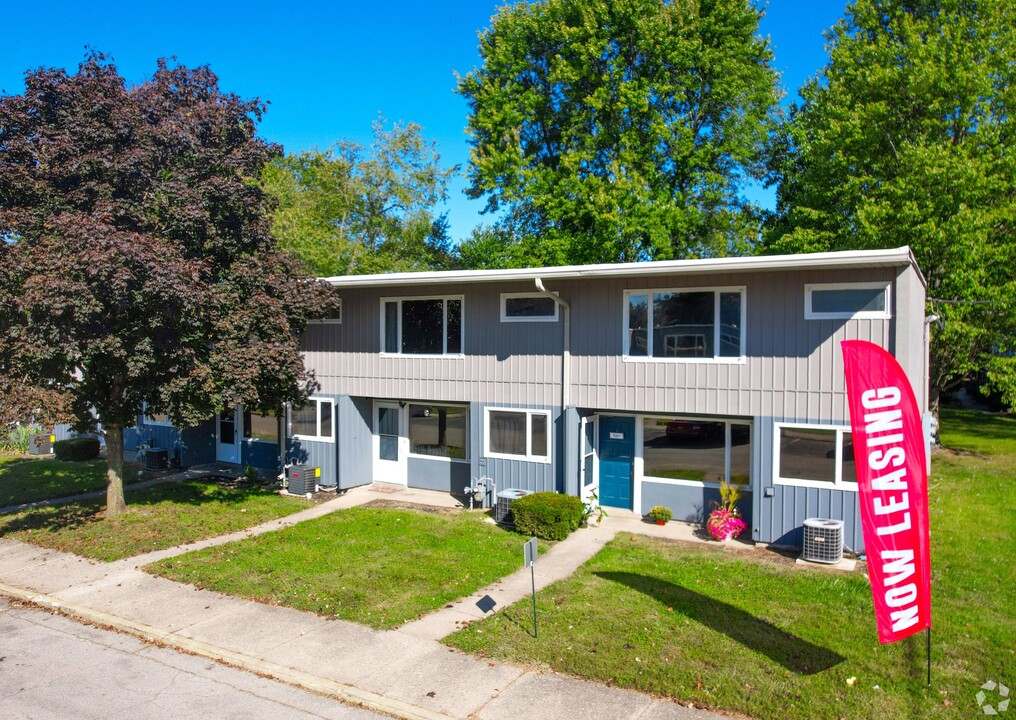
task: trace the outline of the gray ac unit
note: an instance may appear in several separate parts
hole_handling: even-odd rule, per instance
[[[843,557],[843,532],[844,524],[842,520],[812,518],[804,520],[803,531],[804,535],[802,559],[807,561],[830,564],[839,563]]]
[[[519,498],[532,493],[532,491],[514,488],[509,488],[497,493],[494,518],[496,522],[500,524],[514,526],[514,519],[511,512],[511,507],[515,500]]]
[[[169,463],[168,455],[170,451],[166,448],[149,448],[145,450],[145,470],[162,470],[167,468]]]
[[[53,443],[56,437],[48,432],[44,433],[36,433],[29,436],[28,451],[30,455],[47,455],[53,453]]]
[[[304,465],[295,465],[288,467],[286,472],[287,478],[287,489],[290,494],[299,495],[306,495],[316,492],[317,486],[317,481],[320,476],[320,468],[314,466]]]

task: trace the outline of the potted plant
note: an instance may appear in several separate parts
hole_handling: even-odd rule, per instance
[[[714,508],[710,514],[706,526],[709,533],[714,540],[727,541],[740,535],[746,527],[746,523],[741,519],[739,511],[736,506],[741,494],[740,488],[723,480],[720,487],[721,502],[714,504]]]
[[[655,521],[657,525],[664,526],[672,517],[672,511],[668,508],[664,506],[655,506],[649,511],[648,516],[651,520]]]

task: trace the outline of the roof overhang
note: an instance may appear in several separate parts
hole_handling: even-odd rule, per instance
[[[908,246],[894,249],[849,251],[788,255],[755,256],[609,264],[584,265],[515,269],[438,271],[340,276],[321,279],[339,288],[393,287],[397,286],[505,282],[533,282],[537,277],[546,280],[568,280],[704,273],[776,271],[917,266]]]

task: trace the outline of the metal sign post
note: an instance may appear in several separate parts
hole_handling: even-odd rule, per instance
[[[538,632],[535,589],[535,565],[538,553],[537,546],[537,538],[533,537],[524,544],[524,558],[525,566],[529,567],[531,571],[532,591],[533,622],[534,626],[534,638],[538,638]]]

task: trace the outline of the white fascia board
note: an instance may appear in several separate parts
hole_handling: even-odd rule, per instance
[[[448,283],[531,282],[537,277],[545,280],[562,279],[576,279],[712,272],[738,272],[753,271],[905,266],[914,263],[909,247],[886,250],[868,250],[786,255],[735,257],[610,264],[605,264],[516,269],[437,271],[341,276],[320,279],[340,288],[440,284]]]

